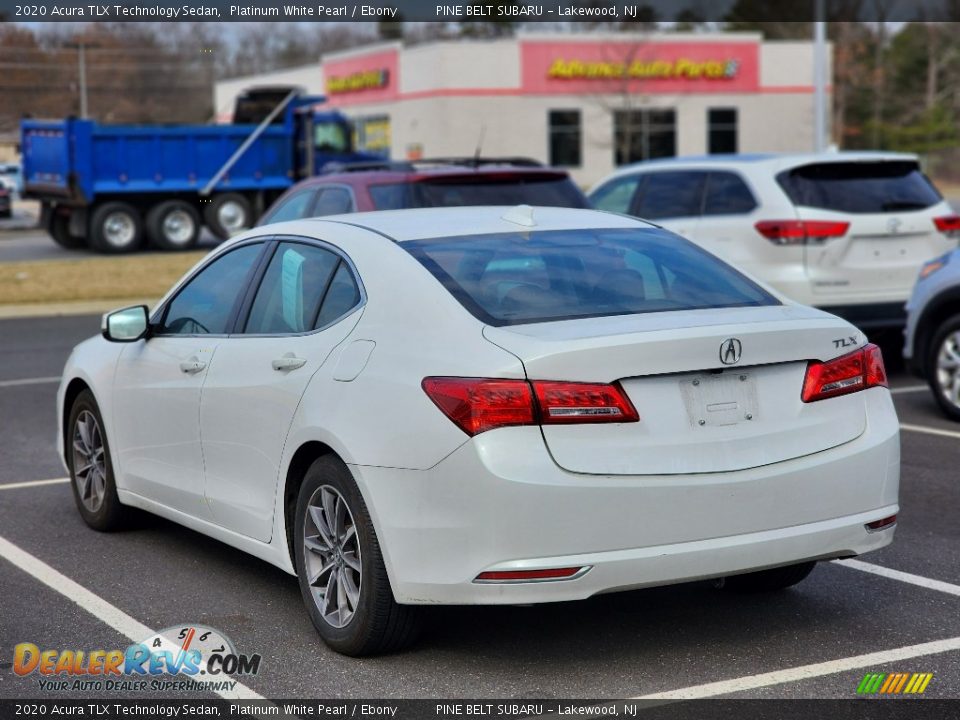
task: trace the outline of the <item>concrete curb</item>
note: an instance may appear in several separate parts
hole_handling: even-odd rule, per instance
[[[83,315],[100,314],[119,308],[143,304],[151,307],[157,302],[158,298],[145,299],[141,298],[121,298],[55,303],[38,303],[6,304],[0,305],[0,319]]]

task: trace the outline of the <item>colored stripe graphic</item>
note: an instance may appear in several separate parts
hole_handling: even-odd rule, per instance
[[[930,683],[933,677],[933,673],[866,673],[855,691],[859,694],[922,694]]]

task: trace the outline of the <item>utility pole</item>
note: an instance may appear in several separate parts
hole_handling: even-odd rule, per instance
[[[826,130],[826,58],[827,50],[826,43],[825,0],[814,0],[814,99],[814,151],[819,152],[825,152],[827,143]]]
[[[79,92],[80,108],[80,118],[84,119],[88,117],[88,99],[86,69],[86,43],[85,42],[67,43],[65,47],[77,49],[78,53]]]

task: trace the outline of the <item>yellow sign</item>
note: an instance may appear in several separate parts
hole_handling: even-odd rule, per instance
[[[547,74],[549,78],[585,80],[620,79],[697,79],[722,80],[736,78],[740,64],[736,59],[715,59],[698,61],[682,58],[675,60],[637,60],[622,62],[588,61],[557,58],[551,65]]]
[[[327,94],[335,94],[383,88],[389,84],[389,69],[383,68],[379,69],[360,71],[342,76],[329,76],[326,81]]]

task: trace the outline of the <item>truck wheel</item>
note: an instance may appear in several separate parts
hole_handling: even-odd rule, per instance
[[[108,202],[93,210],[90,226],[90,243],[92,248],[98,252],[114,254],[136,251],[141,245],[143,236],[143,223],[139,212],[129,204],[121,202]]]
[[[69,230],[70,220],[69,216],[56,213],[52,213],[49,222],[47,230],[54,241],[61,247],[68,250],[74,250],[86,248],[87,242],[85,237],[72,235]]]
[[[178,200],[172,200],[161,203],[150,209],[146,216],[146,227],[147,235],[151,243],[162,250],[185,250],[193,248],[198,241],[201,224],[199,213],[188,203]]]
[[[225,240],[233,235],[248,229],[253,226],[253,216],[251,204],[244,196],[234,193],[228,193],[213,197],[205,209],[205,220],[207,225],[214,234],[220,238]]]

